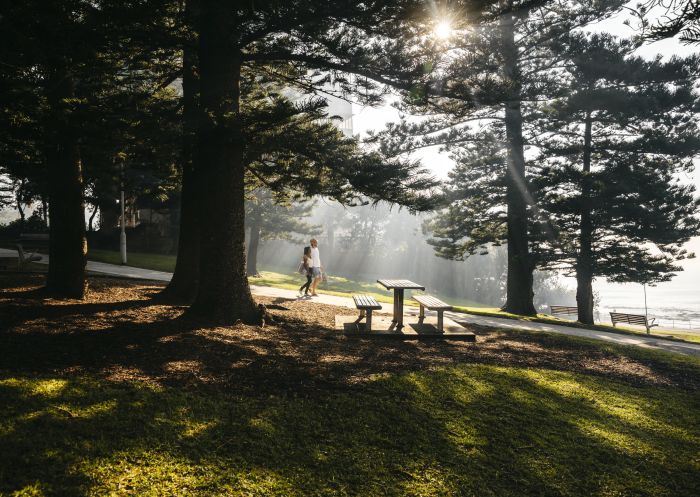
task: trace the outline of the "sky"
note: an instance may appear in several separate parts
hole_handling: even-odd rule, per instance
[[[686,249],[697,254],[698,258],[686,260],[680,263],[684,270],[672,280],[647,289],[647,301],[650,315],[656,315],[667,317],[696,319],[700,325],[700,243],[700,237],[696,237],[686,244]],[[632,312],[644,312],[644,288],[637,284],[611,284],[597,279],[593,290],[598,292],[600,299],[600,311],[604,314],[612,310]],[[388,103],[380,107],[372,108],[353,105],[353,133],[363,136],[370,130],[380,130],[389,122],[398,121],[400,113]],[[635,53],[645,58],[653,58],[660,54],[664,59],[674,55],[685,56],[700,51],[699,47],[684,46],[672,38],[644,45]],[[434,147],[419,151],[415,156],[440,179],[445,179],[454,164],[446,153],[441,153]],[[623,24],[624,15],[619,15],[604,21],[588,26],[586,31],[597,32],[607,32],[622,37],[628,37],[634,34],[633,28]],[[696,171],[686,179],[694,183],[700,192],[700,160],[696,160]],[[562,278],[562,282],[573,289],[576,281],[572,278]],[[561,304],[575,305],[575,301]]]

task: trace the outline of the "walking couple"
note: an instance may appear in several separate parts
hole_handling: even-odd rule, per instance
[[[307,279],[306,283],[299,288],[299,295],[309,295],[309,291],[311,292],[311,296],[317,296],[316,288],[322,278],[322,266],[318,247],[318,243],[316,239],[312,238],[310,241],[310,246],[304,247],[304,254],[299,269],[301,273],[306,275]]]

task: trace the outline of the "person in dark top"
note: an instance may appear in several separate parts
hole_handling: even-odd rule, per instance
[[[309,246],[304,247],[304,252],[302,260],[300,266],[300,272],[303,267],[307,279],[306,283],[299,288],[299,295],[301,296],[303,290],[303,295],[308,295],[309,289],[313,279],[312,266],[311,247]]]

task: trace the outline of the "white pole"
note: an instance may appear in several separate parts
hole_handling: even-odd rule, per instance
[[[647,302],[646,285],[647,284],[643,283],[644,294],[645,306],[645,318],[648,324],[648,313]],[[647,334],[651,333],[650,332],[648,326],[647,329]]]
[[[120,248],[121,262],[123,265],[127,264],[127,248],[125,228],[125,197],[124,192],[123,169],[123,163],[121,163],[120,168],[120,173],[121,179],[120,183],[121,189],[120,196],[121,218],[120,222],[121,226],[120,239]]]

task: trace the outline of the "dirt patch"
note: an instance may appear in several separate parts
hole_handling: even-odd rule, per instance
[[[257,298],[268,307],[275,321],[262,328],[240,324],[228,327],[212,327],[184,316],[185,307],[165,305],[154,299],[163,286],[153,283],[91,277],[89,293],[84,301],[48,299],[41,290],[42,277],[37,275],[0,275],[0,373],[60,374],[93,373],[115,381],[136,380],[194,388],[226,388],[229,393],[296,395],[315,395],[322,389],[349,388],[379,374],[424,370],[457,363],[477,363],[550,369],[610,377],[631,384],[675,385],[695,391],[700,387],[698,369],[685,361],[661,360],[647,352],[601,344],[594,345],[562,336],[466,326],[478,336],[477,344],[454,342],[392,342],[343,337],[334,332],[334,315],[348,313],[347,309],[301,300]]]

